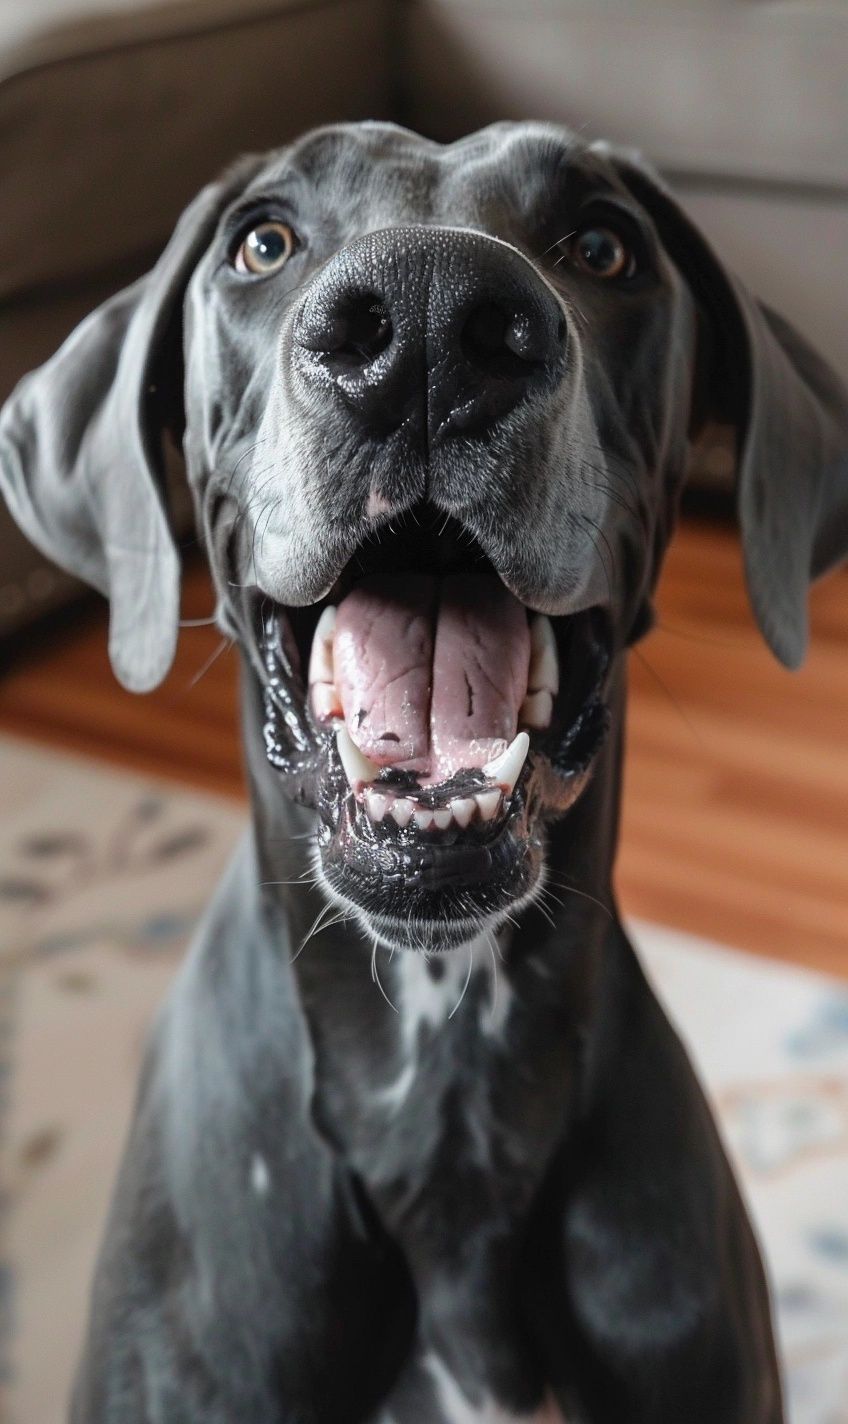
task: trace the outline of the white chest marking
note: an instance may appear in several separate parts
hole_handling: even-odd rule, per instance
[[[394,1080],[375,1094],[376,1102],[396,1112],[403,1104],[415,1078],[419,1030],[426,1026],[435,1031],[445,1031],[451,1018],[461,1019],[469,977],[483,975],[487,981],[487,991],[479,1008],[479,1024],[485,1034],[492,1037],[501,1035],[509,1016],[513,992],[504,972],[499,972],[495,948],[487,935],[440,958],[441,974],[437,979],[433,976],[423,955],[409,951],[393,955],[394,978],[391,993],[400,1018],[405,1065]]]
[[[270,1174],[268,1166],[264,1158],[256,1152],[252,1158],[250,1168],[250,1179],[251,1185],[257,1196],[264,1197],[270,1188]]]
[[[505,1409],[489,1396],[476,1405],[470,1402],[439,1357],[432,1352],[427,1355],[425,1362],[437,1385],[441,1407],[444,1412],[445,1424],[566,1424],[555,1403],[549,1397],[534,1413],[518,1415]]]

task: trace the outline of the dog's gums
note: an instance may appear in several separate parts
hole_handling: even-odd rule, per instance
[[[610,722],[603,695],[611,655],[606,620],[598,609],[553,619],[526,608],[508,591],[491,566],[471,550],[467,533],[442,519],[436,533],[420,511],[399,535],[382,540],[379,558],[394,571],[374,575],[369,551],[361,549],[325,603],[310,608],[265,610],[260,634],[265,671],[266,751],[288,794],[320,812],[317,839],[324,877],[332,893],[363,918],[370,932],[389,944],[433,951],[460,945],[532,892],[542,871],[544,822],[568,810],[585,787]],[[421,571],[430,559],[436,573]],[[426,532],[415,540],[411,526]]]

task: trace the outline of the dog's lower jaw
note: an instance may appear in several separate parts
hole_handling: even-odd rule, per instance
[[[303,840],[304,860],[299,879],[322,889],[321,903],[310,900],[312,917],[322,910],[318,931],[335,919],[348,922],[369,946],[437,955],[458,950],[520,918],[541,899],[541,912],[558,918],[561,902],[569,902],[569,920],[582,893],[606,903],[615,826],[608,821],[618,813],[606,793],[608,752],[617,746],[621,678],[617,667],[604,690],[602,743],[583,770],[565,779],[544,758],[531,754],[504,823],[475,839],[460,836],[453,851],[441,834],[424,835],[422,844],[406,845],[404,835],[383,844],[361,814],[336,758],[316,759],[315,770],[300,784],[283,777],[269,761],[262,740],[263,686],[246,658],[244,722],[256,807],[267,823],[260,839],[286,840],[288,825]],[[280,873],[291,876],[290,848]],[[597,840],[597,855],[586,853]]]

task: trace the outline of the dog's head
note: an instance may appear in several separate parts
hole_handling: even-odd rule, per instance
[[[732,279],[659,181],[639,160],[545,124],[498,125],[444,147],[388,124],[321,129],[274,155],[244,160],[194,200],[153,272],[99,310],[10,399],[0,425],[3,489],[22,526],[48,554],[110,595],[112,664],[126,686],[144,691],[163,677],[172,657],[178,618],[178,563],[162,501],[160,439],[164,426],[178,424],[218,592],[221,625],[241,640],[264,687],[267,753],[284,792],[316,808],[321,866],[328,886],[384,941],[442,948],[464,941],[531,893],[541,874],[545,820],[568,810],[584,789],[609,723],[605,695],[616,656],[648,627],[652,593],[694,437],[709,418],[735,427],[739,508],[751,599],[764,635],[780,659],[794,667],[805,652],[807,585],[848,547],[848,405],[835,378],[783,321],[759,307]]]

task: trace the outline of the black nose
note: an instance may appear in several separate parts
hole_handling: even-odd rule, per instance
[[[505,244],[477,232],[424,226],[388,229],[370,234],[341,250],[315,278],[305,294],[294,324],[293,361],[302,380],[341,399],[371,435],[385,435],[402,427],[431,443],[454,434],[480,435],[532,393],[550,389],[563,374],[567,323],[554,295],[522,255]]]

